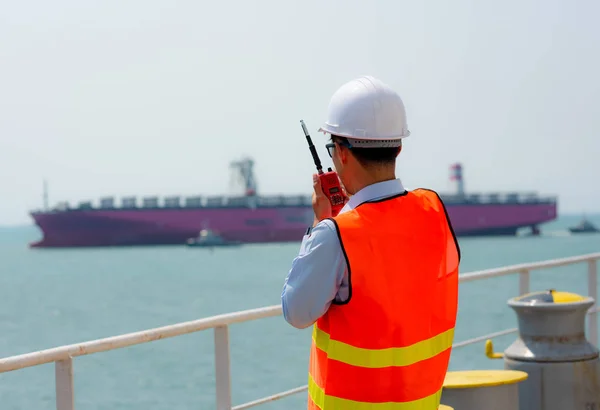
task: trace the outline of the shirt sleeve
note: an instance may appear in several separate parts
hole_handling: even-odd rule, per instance
[[[293,260],[292,265],[284,284],[281,296],[283,314],[286,321],[293,326],[300,329],[310,326],[325,313],[338,292],[346,270],[346,264],[335,227],[331,221],[325,220],[317,224],[309,235],[304,236],[298,256]]]

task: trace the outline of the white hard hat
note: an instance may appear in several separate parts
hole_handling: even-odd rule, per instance
[[[379,80],[371,76],[364,76],[348,82],[340,87],[332,97],[329,105],[327,119],[319,131],[351,139],[352,146],[361,147],[397,147],[401,145],[401,139],[410,135],[407,125],[405,108],[400,96],[387,85]]]

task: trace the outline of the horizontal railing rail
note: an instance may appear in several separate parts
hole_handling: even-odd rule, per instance
[[[306,385],[232,407],[231,390],[229,326],[233,324],[282,315],[281,305],[275,305],[251,310],[229,313],[122,335],[59,347],[0,359],[0,373],[12,371],[54,362],[55,367],[56,400],[57,410],[74,410],[73,357],[108,351],[178,336],[209,329],[214,329],[216,387],[216,410],[242,410],[308,390]],[[519,274],[519,294],[529,293],[531,271],[583,263],[587,263],[588,295],[597,301],[597,263],[600,258],[600,252],[572,257],[509,266],[472,272],[460,275],[460,283],[513,274]],[[598,324],[597,315],[600,310],[595,303],[588,312],[589,317],[588,329],[589,339],[594,345],[598,345]],[[458,348],[501,336],[517,332],[517,328],[513,328],[455,343],[452,348]]]

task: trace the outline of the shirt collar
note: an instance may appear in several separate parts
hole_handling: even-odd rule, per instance
[[[362,203],[376,200],[400,194],[406,191],[400,179],[395,179],[393,180],[384,181],[369,185],[365,187],[352,196],[339,213],[346,212],[355,208]]]

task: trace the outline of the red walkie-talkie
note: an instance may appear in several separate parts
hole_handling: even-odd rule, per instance
[[[308,143],[313,159],[317,169],[323,192],[328,198],[331,204],[332,210],[332,216],[336,216],[344,206],[346,201],[346,197],[343,191],[342,191],[338,175],[329,167],[326,173],[323,172],[321,163],[308,131],[303,120],[300,120],[301,125]]]

